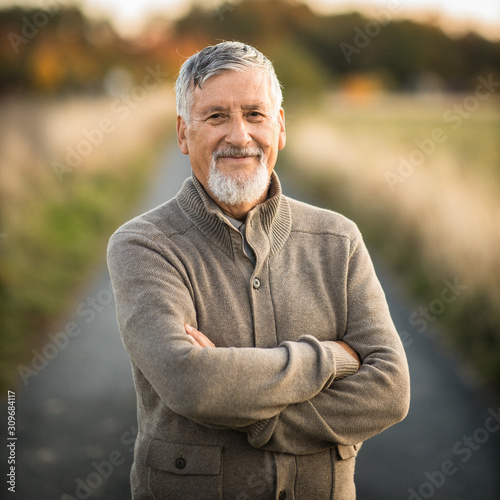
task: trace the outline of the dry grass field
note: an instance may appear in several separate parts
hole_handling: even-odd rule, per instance
[[[16,366],[31,355],[31,347],[44,340],[44,336],[70,305],[76,291],[86,279],[90,270],[104,259],[107,239],[113,230],[127,219],[157,161],[158,154],[170,137],[175,110],[172,90],[159,88],[146,92],[135,91],[136,98],[77,97],[53,99],[31,98],[5,98],[0,104],[0,227],[0,386],[16,378]]]

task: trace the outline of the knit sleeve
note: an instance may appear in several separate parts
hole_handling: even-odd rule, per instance
[[[115,295],[118,322],[124,345],[134,366],[144,375],[139,382],[149,387],[136,387],[141,394],[155,394],[174,412],[204,424],[236,428],[274,417],[290,405],[308,401],[330,385],[337,375],[337,362],[340,377],[352,372],[352,362],[337,349],[324,344],[311,335],[304,335],[296,341],[286,341],[276,348],[226,348],[204,349],[195,347],[183,328],[186,323],[196,326],[196,305],[193,291],[180,270],[168,260],[153,238],[138,233],[121,231],[111,238],[108,251],[108,264]]]
[[[338,445],[354,445],[361,442],[403,419],[409,408],[409,378],[407,362],[402,344],[392,322],[384,294],[374,271],[371,260],[360,236],[353,244],[347,277],[348,317],[347,328],[343,339],[361,356],[362,366],[355,374],[334,382],[308,401],[290,405],[279,414],[265,421],[257,422],[245,429],[251,446],[267,450],[302,455],[316,452]]]

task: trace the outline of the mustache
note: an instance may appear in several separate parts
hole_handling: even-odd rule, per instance
[[[212,154],[213,161],[217,161],[219,158],[228,157],[255,157],[262,158],[264,153],[262,149],[258,147],[246,147],[240,148],[233,146],[228,147],[219,149]]]

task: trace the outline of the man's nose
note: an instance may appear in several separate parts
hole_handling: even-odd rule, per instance
[[[233,145],[237,147],[242,147],[248,144],[251,140],[251,138],[248,127],[248,124],[243,117],[239,116],[233,116],[228,124],[228,130],[226,136],[226,142]]]

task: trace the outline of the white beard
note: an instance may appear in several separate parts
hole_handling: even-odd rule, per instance
[[[208,186],[211,192],[216,199],[228,206],[238,206],[247,203],[251,203],[259,200],[269,187],[270,180],[265,161],[263,151],[259,148],[228,148],[224,150],[216,151],[212,156],[212,161],[209,168],[208,182]],[[259,158],[259,163],[256,169],[249,174],[235,173],[227,174],[220,171],[217,165],[217,161],[220,157],[227,156],[255,156]]]

